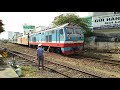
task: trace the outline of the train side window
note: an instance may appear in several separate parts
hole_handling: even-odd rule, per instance
[[[63,29],[61,29],[59,30],[60,34],[63,34]]]
[[[46,36],[46,42],[48,42],[48,36]]]
[[[36,42],[36,37],[34,37],[33,36],[32,41]]]
[[[49,35],[49,42],[52,42],[52,35]]]
[[[67,28],[67,34],[73,34],[74,31],[73,28]]]
[[[52,33],[54,33],[54,30],[52,30]]]
[[[76,34],[81,34],[81,30],[78,28],[76,28],[75,31]]]
[[[34,37],[34,41],[36,42],[36,37]]]

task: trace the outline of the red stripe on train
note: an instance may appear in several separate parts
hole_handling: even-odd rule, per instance
[[[43,46],[47,46],[56,47],[69,47],[78,46],[82,46],[84,44],[82,43],[42,43]],[[30,45],[38,45],[40,43],[38,42],[30,42]]]

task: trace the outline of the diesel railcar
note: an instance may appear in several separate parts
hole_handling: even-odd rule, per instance
[[[76,25],[67,23],[67,24],[62,25],[57,27],[45,30],[42,30],[33,34],[30,34],[29,37],[28,42],[30,43],[28,43],[30,47],[33,46],[37,46],[40,42],[45,50],[46,50],[50,49],[48,50],[59,53],[63,53],[65,55],[73,54],[82,50],[83,48],[84,39],[84,35],[81,27],[80,27]]]

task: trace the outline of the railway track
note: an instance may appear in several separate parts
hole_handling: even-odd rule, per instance
[[[89,73],[75,68],[68,66],[64,65],[60,63],[53,62],[48,60],[44,60],[44,68],[51,70],[53,72],[55,72],[64,76],[68,78],[77,78],[81,77],[90,78],[102,78],[100,76],[93,74],[89,72]],[[31,55],[25,54],[27,53],[22,53],[17,51],[9,50],[7,48],[7,51],[15,55],[16,56],[17,56],[31,62],[36,64],[37,66],[37,60],[34,58],[37,58]],[[2,47],[1,49],[3,49]]]
[[[87,57],[89,58],[83,57],[84,58],[87,60],[89,60],[99,62],[110,64],[115,65],[120,65],[120,60],[113,60],[103,59],[92,57]],[[116,54],[114,53],[118,54],[118,51],[117,53],[114,49],[114,51],[98,51],[101,52],[111,53]],[[75,57],[79,58],[81,56],[77,55],[74,55],[76,56],[71,56],[69,57],[74,57],[77,58]],[[120,54],[120,49],[119,52]],[[33,48],[33,50],[34,50],[34,49]],[[96,50],[96,52],[97,52],[97,51]]]
[[[72,56],[69,57],[80,58],[82,59],[83,58],[83,59],[93,61],[98,62],[105,63],[113,65],[120,65],[120,60],[110,60],[106,59],[94,58],[89,57],[87,58],[85,57],[80,57],[79,53],[78,55]]]
[[[99,50],[89,49],[85,51],[91,51],[89,50],[96,52],[103,53],[107,53],[116,54],[120,54],[120,49],[106,50],[108,49],[104,50]]]

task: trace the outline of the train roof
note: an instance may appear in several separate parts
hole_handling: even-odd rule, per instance
[[[41,30],[32,34],[29,35],[32,35],[37,34],[43,31],[49,31],[55,29],[61,28],[66,26],[70,23],[65,23],[67,24],[63,24],[63,25],[52,28],[48,28],[48,29]]]
[[[19,38],[28,37],[28,35],[23,35],[25,36],[17,37]]]
[[[52,28],[45,29],[34,33],[30,34],[31,35],[37,34],[43,31],[48,31],[56,29],[62,28],[69,25],[70,24],[72,23],[65,23],[67,24],[63,24],[63,25]],[[74,25],[76,24],[71,24]],[[81,28],[81,27],[80,26],[80,28]]]

